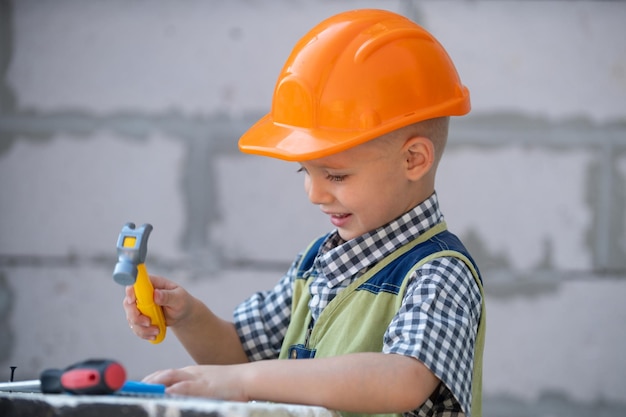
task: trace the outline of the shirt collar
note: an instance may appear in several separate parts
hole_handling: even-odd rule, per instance
[[[341,239],[336,230],[330,233],[323,244],[313,266],[319,273],[328,279],[328,286],[333,287],[345,280],[370,267],[398,248],[409,242],[443,220],[443,215],[440,210],[437,196],[434,192],[430,197],[397,219],[379,228],[346,242]]]

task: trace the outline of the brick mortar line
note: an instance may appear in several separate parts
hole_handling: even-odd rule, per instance
[[[484,271],[492,278],[490,285],[537,283],[545,284],[549,283],[585,280],[588,275],[592,275],[609,280],[621,280],[626,279],[626,269],[617,268],[613,269],[567,270],[556,269],[552,270],[533,269],[525,270],[504,270],[495,268]],[[0,268],[20,268],[24,267],[43,268],[89,266],[113,268],[117,258],[108,256],[40,255],[6,255],[0,254]],[[270,272],[286,272],[289,266],[289,262],[248,259],[238,258],[240,259],[221,259],[219,263],[221,271],[234,270],[262,270]],[[154,268],[167,271],[186,270],[190,268],[191,262],[187,260],[178,261],[149,258],[145,261]],[[532,273],[533,277],[525,276]]]
[[[237,136],[254,123],[262,114],[250,114],[239,117],[231,117],[226,114],[217,114],[200,117],[188,117],[174,112],[149,115],[133,112],[120,112],[107,115],[93,115],[86,112],[70,111],[54,113],[32,113],[0,114],[0,133],[36,137],[49,136],[63,131],[71,135],[87,135],[100,130],[111,130],[121,135],[133,137],[146,137],[156,131],[164,132],[178,137],[212,137],[226,135]],[[626,147],[626,122],[618,121],[601,123],[581,122],[577,120],[548,122],[527,117],[520,113],[512,119],[509,115],[489,114],[481,114],[460,119],[453,119],[450,145],[461,145],[468,144],[502,146],[516,144],[548,146],[597,146],[608,143],[618,147]],[[236,150],[234,146],[227,150]]]

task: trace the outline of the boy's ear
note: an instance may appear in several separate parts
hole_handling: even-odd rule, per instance
[[[420,179],[426,175],[432,168],[435,160],[435,150],[434,145],[430,139],[420,136],[415,136],[407,140],[404,147],[407,177],[410,179],[415,181]]]

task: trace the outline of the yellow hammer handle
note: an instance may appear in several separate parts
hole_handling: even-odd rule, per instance
[[[138,272],[136,281],[134,285],[134,289],[137,301],[137,307],[141,313],[147,316],[151,319],[151,324],[159,327],[159,333],[154,340],[149,341],[154,344],[158,344],[164,340],[166,333],[166,325],[162,307],[154,303],[154,289],[149,277],[144,263],[137,265]]]

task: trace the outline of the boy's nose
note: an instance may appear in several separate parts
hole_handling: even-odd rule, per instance
[[[305,188],[308,195],[310,202],[315,205],[327,204],[332,198],[330,194],[323,185],[323,180],[315,179],[310,176],[309,175],[305,182]]]

